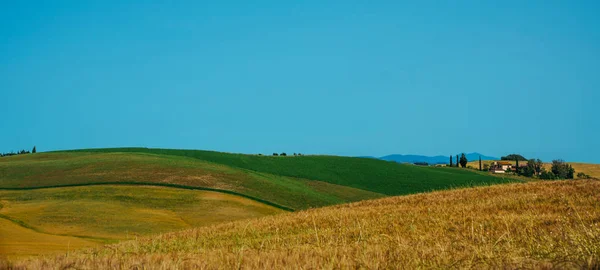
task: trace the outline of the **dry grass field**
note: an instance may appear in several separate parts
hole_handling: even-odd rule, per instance
[[[140,239],[69,254],[6,262],[0,268],[63,269],[173,269],[179,268],[245,269],[386,268],[416,269],[421,268],[596,268],[600,266],[600,182],[593,180],[544,181],[444,191],[372,200],[234,222]]]
[[[10,258],[21,258],[33,255],[59,253],[71,251],[87,247],[91,247],[101,245],[96,241],[69,236],[52,235],[37,232],[33,230],[22,226],[4,218],[0,218],[0,261],[2,256]]]
[[[189,190],[172,188],[139,186],[85,186],[83,187],[53,188],[22,191],[0,191],[0,221],[2,225],[0,229],[0,255],[21,256],[41,254],[67,250],[130,239],[137,237],[210,225],[242,219],[253,218],[285,212],[283,210],[242,197],[217,192]]]

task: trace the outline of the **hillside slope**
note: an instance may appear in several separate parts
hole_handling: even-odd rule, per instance
[[[335,185],[319,181],[294,178],[246,170],[185,157],[142,153],[96,153],[71,152],[67,153],[44,153],[0,158],[0,188],[23,188],[110,183],[143,183],[167,185],[179,185],[178,187],[205,188],[217,191],[230,191],[237,195],[244,195],[260,201],[273,203],[284,208],[301,209],[381,197],[385,195],[345,186]]]
[[[42,254],[75,249],[82,246],[90,246],[130,239],[135,237],[211,225],[220,223],[281,213],[286,211],[246,198],[218,192],[147,186],[103,185],[99,186],[68,187],[10,191],[0,190],[0,223],[7,226],[0,229],[0,255],[19,256]]]
[[[40,258],[13,264],[36,269],[45,267],[60,268],[67,266],[74,268],[111,268],[116,265],[122,268],[241,268],[264,269],[299,268],[489,268],[591,268],[600,266],[600,181],[553,181],[505,185],[446,191],[366,201],[219,225],[126,242],[90,252],[80,252],[66,256]]]
[[[219,164],[235,168],[239,168],[267,174],[320,181],[332,184],[364,190],[387,195],[400,195],[465,186],[484,184],[505,183],[511,181],[510,179],[503,179],[483,174],[478,174],[471,171],[452,168],[440,168],[426,167],[398,164],[375,159],[332,156],[299,156],[277,157],[226,153],[196,150],[151,149],[145,148],[117,148],[115,149],[90,149],[76,150],[80,152],[111,153],[118,152],[148,153],[164,155],[183,156]]]

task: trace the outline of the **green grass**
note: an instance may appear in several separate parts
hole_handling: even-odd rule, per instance
[[[209,151],[137,148],[114,148],[110,149],[91,149],[75,150],[74,152],[110,153],[117,152],[148,153],[164,155],[188,157],[230,167],[250,170],[275,175],[322,181],[333,184],[346,186],[387,195],[402,195],[458,187],[486,184],[506,183],[515,180],[508,178],[500,178],[455,168],[447,168],[425,167],[393,163],[374,159],[331,156],[296,156],[278,157],[225,153]]]
[[[292,209],[301,209],[381,197],[385,195],[364,190],[317,181],[282,176],[242,169],[180,156],[163,155],[143,153],[100,153],[70,152],[68,153],[44,153],[0,158],[0,188],[24,188],[109,183],[138,183],[168,185],[177,185],[177,187],[193,187],[224,191],[246,196]]]

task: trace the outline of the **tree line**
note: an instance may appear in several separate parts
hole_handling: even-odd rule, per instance
[[[503,160],[514,160],[516,163],[516,168],[515,173],[520,176],[543,179],[547,180],[558,179],[574,179],[575,174],[575,170],[572,166],[561,159],[557,159],[552,161],[551,167],[549,171],[544,167],[544,163],[539,159],[525,159],[522,155],[516,154],[512,154],[501,158]],[[519,166],[519,161],[525,161],[527,162],[525,166]],[[586,178],[584,173],[581,173],[577,176],[581,178]]]
[[[501,160],[510,161],[515,161],[516,165],[515,173],[520,176],[550,180],[555,179],[574,179],[575,174],[575,170],[572,166],[561,159],[553,160],[549,171],[544,167],[544,163],[539,159],[527,159],[521,155],[517,154],[511,154],[506,156],[501,157]],[[450,155],[449,166],[452,167],[459,167],[466,168],[468,161],[465,154],[462,153],[459,159],[459,155],[454,156]],[[489,167],[488,165],[482,166],[481,155],[479,158],[479,171],[487,170]],[[578,178],[588,179],[592,177],[582,172],[577,174]],[[519,165],[519,161],[525,161],[527,162],[526,166],[520,167]],[[453,161],[455,157],[456,162]]]
[[[548,172],[543,166],[543,162],[539,159],[531,159],[527,161],[527,165],[521,169],[522,168],[518,167],[516,173],[523,176],[528,177],[537,177],[541,179],[545,179],[549,180],[554,179],[574,179],[575,174],[575,170],[571,165],[560,159],[552,161],[551,169]],[[586,174],[580,173],[579,176],[583,176]]]
[[[273,153],[272,156],[287,156],[287,153],[283,152],[282,153],[278,154],[280,153]],[[293,153],[293,156],[303,156],[303,154],[301,153]],[[264,155],[259,153],[259,154],[257,155],[262,156]]]
[[[462,168],[466,168],[468,161],[466,156],[465,153],[462,153],[459,159],[459,155],[456,155],[456,163],[453,162],[453,157],[451,154],[450,159],[449,166],[452,167],[459,167],[459,164]]]
[[[26,154],[35,153],[37,152],[36,147],[35,145],[31,151],[25,150],[24,149],[20,151],[14,152],[13,151],[5,153],[0,153],[0,157],[11,156]]]

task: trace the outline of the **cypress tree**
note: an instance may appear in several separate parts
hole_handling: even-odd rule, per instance
[[[34,146],[32,150],[32,153],[36,153],[36,146]]]
[[[452,166],[453,168],[453,158],[451,154],[450,159],[450,164],[449,162],[451,168]]]
[[[519,174],[519,159],[518,158],[514,159],[516,160],[516,173]]]
[[[459,167],[459,157],[460,156],[456,155],[456,167]]]
[[[482,171],[482,163],[481,156],[479,156],[479,170]]]

